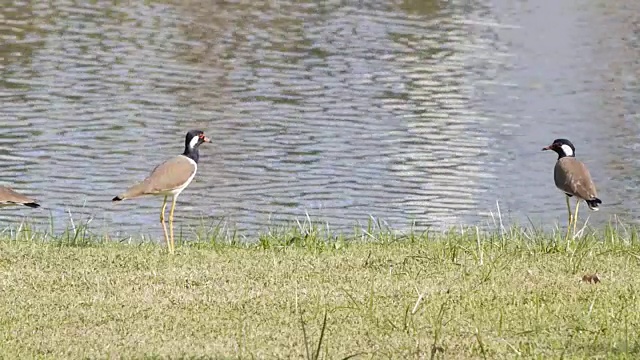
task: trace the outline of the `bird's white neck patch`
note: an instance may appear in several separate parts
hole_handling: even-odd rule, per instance
[[[199,141],[199,137],[198,136],[194,136],[191,140],[189,146],[191,149],[195,148],[195,147]]]
[[[563,144],[562,146],[561,144],[561,149],[562,149],[565,155],[565,156],[569,156],[569,157],[574,155],[573,151],[569,145],[565,144]]]

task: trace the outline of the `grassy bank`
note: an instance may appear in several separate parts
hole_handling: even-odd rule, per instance
[[[23,229],[18,233],[4,232],[0,247],[0,358],[47,357],[57,358],[108,357],[143,358],[147,357],[322,358],[516,358],[581,358],[588,357],[637,358],[640,351],[640,247],[635,230],[606,228],[567,244],[559,236],[520,229],[491,233],[471,230],[445,233],[421,233],[400,235],[378,229],[358,232],[355,239],[331,236],[314,227],[294,227],[262,235],[253,245],[221,241],[218,235],[178,247],[175,256],[168,256],[161,245],[105,242],[87,235],[72,235],[42,241],[43,235]],[[600,283],[582,282],[583,275],[597,273]]]

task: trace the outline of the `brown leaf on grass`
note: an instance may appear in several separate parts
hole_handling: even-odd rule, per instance
[[[583,282],[590,283],[599,283],[600,281],[600,280],[597,274],[593,273],[595,274],[587,274],[583,275],[582,280]]]

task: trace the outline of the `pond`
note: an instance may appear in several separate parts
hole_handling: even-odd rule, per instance
[[[202,145],[199,169],[193,183],[180,195],[176,212],[176,229],[220,222],[250,232],[308,216],[345,231],[376,217],[396,229],[492,224],[498,204],[505,224],[520,223],[550,228],[566,222],[565,201],[552,182],[556,154],[539,151],[556,138],[567,137],[575,143],[577,156],[589,167],[603,203],[599,213],[581,212],[591,225],[602,224],[617,216],[625,223],[637,223],[640,176],[639,110],[640,36],[638,17],[640,2],[559,0],[554,2],[493,0],[470,1],[396,0],[339,1],[150,1],[143,2],[83,1],[18,2],[0,8],[0,162],[3,168],[1,183],[39,199],[42,209],[3,208],[0,217],[5,225],[26,218],[47,225],[50,215],[61,228],[71,216],[76,222],[91,219],[91,227],[119,236],[142,235],[161,236],[158,220],[161,198],[153,197],[112,204],[110,199],[144,177],[160,162],[182,152],[187,129],[203,129],[214,143]]]

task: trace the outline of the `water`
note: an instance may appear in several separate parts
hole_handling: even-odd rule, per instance
[[[149,1],[137,4],[91,1],[14,2],[0,7],[0,163],[3,167],[1,182],[41,200],[42,209],[4,208],[0,217],[5,224],[26,217],[45,224],[50,215],[63,227],[69,219],[92,219],[92,227],[120,236],[162,234],[157,223],[161,199],[154,197],[112,204],[109,199],[145,176],[158,163],[181,152],[187,129],[202,128],[215,143],[202,145],[199,171],[193,183],[179,198],[176,225],[187,230],[201,223],[223,221],[248,233],[309,214],[314,219],[328,222],[335,228],[348,229],[374,216],[401,230],[410,226],[441,228],[462,224],[486,224],[498,201],[505,221],[549,225],[566,222],[564,197],[552,184],[555,155],[539,151],[557,137],[567,137],[575,143],[578,155],[590,169],[604,203],[601,212],[590,214],[590,224],[604,223],[616,214],[630,224],[640,219],[636,206],[640,197],[638,123],[640,58],[639,3],[635,0],[582,2],[577,0],[539,1],[529,0],[435,1],[429,0],[309,1],[271,0],[263,3],[237,0],[220,2]]]

